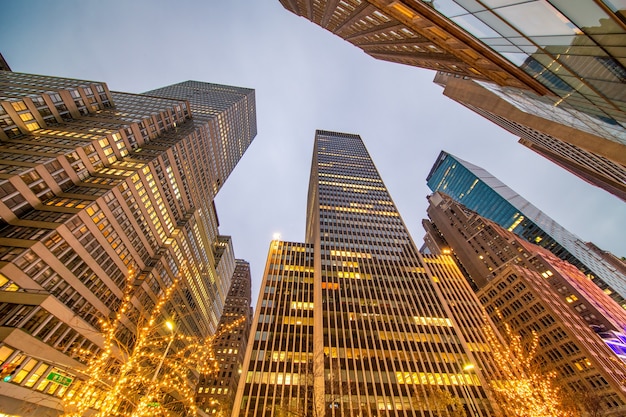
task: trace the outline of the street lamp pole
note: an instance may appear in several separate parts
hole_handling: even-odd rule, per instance
[[[157,381],[156,380],[158,375],[161,369],[165,359],[166,358],[172,343],[174,339],[174,329],[175,327],[173,322],[169,320],[165,322],[166,327],[170,330],[170,336],[169,341],[164,352],[156,369],[151,380],[151,382]]]
[[[474,417],[478,417],[480,415],[474,402],[474,400],[466,383],[465,377],[467,372],[469,377],[469,371],[473,370],[475,367],[472,363],[465,365],[462,369],[462,386],[465,394],[469,403],[470,412]]]

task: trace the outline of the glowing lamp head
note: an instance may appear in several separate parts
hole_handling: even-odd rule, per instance
[[[165,326],[171,331],[173,331],[175,326],[173,322],[169,320],[165,322]]]
[[[463,367],[463,371],[469,371],[474,369],[475,368],[474,364],[468,364]]]
[[[281,234],[279,233],[274,233],[273,236],[273,240],[275,240],[276,241],[281,239]]]

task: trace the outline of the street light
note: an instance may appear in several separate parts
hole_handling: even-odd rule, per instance
[[[165,327],[171,332],[168,343],[165,350],[155,371],[151,381],[153,382],[156,381],[158,375],[164,362],[165,358],[166,358],[172,343],[174,340],[174,333],[175,325],[173,321],[169,320],[165,322]]]
[[[475,369],[475,365],[471,363],[462,366],[462,373],[463,371],[461,382],[462,388],[469,402],[470,408],[471,413],[475,416],[479,416],[479,414],[476,405],[475,405],[473,396],[472,396],[468,387],[466,384],[465,373],[471,371]],[[470,378],[471,380],[471,375]]]

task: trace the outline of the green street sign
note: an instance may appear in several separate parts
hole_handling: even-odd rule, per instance
[[[52,372],[51,372],[47,375],[46,379],[59,384],[67,387],[68,386],[72,383],[73,379],[67,376],[62,375],[58,373]]]
[[[151,402],[147,403],[147,406],[150,407],[159,407],[160,405],[160,403],[158,402]]]

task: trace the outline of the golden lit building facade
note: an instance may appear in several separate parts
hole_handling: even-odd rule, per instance
[[[444,390],[460,399],[465,409],[476,417],[498,415],[489,400],[485,375],[493,372],[483,329],[484,310],[450,257],[423,255],[418,252],[359,135],[322,131],[316,131],[308,198],[306,243],[275,241],[271,243],[241,380],[232,416],[317,415],[353,415],[428,416],[436,407],[431,393]]]
[[[434,193],[429,199],[426,243],[432,253],[443,251],[451,252],[469,279],[475,284],[478,297],[493,321],[502,329],[503,323],[507,323],[524,338],[538,337],[537,363],[543,371],[555,371],[558,375],[558,382],[582,411],[590,413],[595,410],[585,409],[583,405],[596,406],[595,412],[603,412],[607,415],[622,415],[626,409],[626,334],[626,311],[574,266],[558,258],[545,249],[527,242],[492,222],[467,209],[444,194]]]
[[[188,100],[108,91],[106,83],[0,71],[0,218],[0,364],[18,365],[14,378],[1,384],[0,411],[21,414],[28,403],[40,415],[58,415],[59,398],[71,393],[81,379],[74,370],[84,365],[83,351],[97,353],[102,342],[99,319],[112,317],[121,304],[124,292],[132,284],[132,307],[118,336],[123,345],[135,339],[134,324],[150,313],[162,291],[176,279],[180,281],[165,311],[176,323],[176,332],[206,337],[216,330],[231,276],[220,276],[217,271],[232,271],[235,265],[227,266],[228,256],[216,261],[214,247],[221,242],[217,230],[217,219],[212,200],[232,165],[252,140],[257,127],[242,128],[233,125],[241,121],[254,124],[254,90],[241,88],[237,97],[231,87],[208,84],[196,87],[208,102],[213,97],[229,113],[234,106],[247,115],[227,119],[213,128],[207,120],[196,120]],[[226,162],[222,165],[214,154],[228,136],[221,131],[242,133],[236,148],[223,147]],[[64,385],[47,379],[51,373],[65,376]]]

